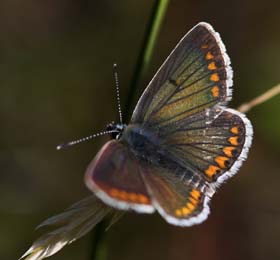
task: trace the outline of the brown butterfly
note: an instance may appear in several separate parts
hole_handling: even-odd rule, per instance
[[[63,237],[57,239],[49,248],[48,254],[45,248],[52,241],[42,239],[36,242],[25,255],[30,257],[35,251],[40,257],[26,259],[41,259],[54,253],[66,244],[71,242],[91,228],[113,208],[124,211],[131,210],[141,213],[152,213],[156,211],[169,223],[181,226],[189,226],[200,223],[206,219],[209,213],[209,201],[219,185],[236,173],[247,156],[248,150],[251,144],[253,131],[250,121],[242,114],[235,110],[225,107],[232,97],[232,71],[229,58],[218,33],[207,23],[201,22],[185,35],[177,45],[157,72],[140,98],[138,102],[128,125],[122,123],[121,116],[119,124],[110,124],[105,133],[110,133],[112,137],[101,149],[87,169],[85,177],[86,185],[103,204],[94,197],[76,205],[64,213],[44,222],[43,225],[50,225],[64,222],[64,229],[70,234],[67,238]],[[70,229],[72,223],[77,223],[75,228]],[[76,213],[86,211],[78,217]],[[75,222],[75,216],[81,220]],[[87,212],[87,217],[81,221]],[[81,140],[69,144],[75,144]],[[87,228],[83,227],[86,222]]]
[[[252,127],[248,119],[237,111],[224,107],[231,98],[232,74],[229,58],[219,36],[208,23],[199,23],[181,40],[153,78],[141,97],[133,113],[131,120],[128,125],[112,124],[109,128],[116,131],[115,139],[106,143],[89,166],[86,172],[86,184],[95,194],[101,200],[112,207],[122,210],[134,210],[140,213],[152,213],[157,210],[166,221],[172,224],[183,226],[188,226],[199,223],[206,219],[209,212],[208,202],[219,185],[231,176],[236,173],[242,162],[246,158],[252,137]]]

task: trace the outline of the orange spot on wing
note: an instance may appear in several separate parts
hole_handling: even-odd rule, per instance
[[[130,201],[135,202],[137,201],[138,197],[138,195],[134,193],[129,193],[129,195],[128,196]]]
[[[183,214],[182,210],[178,209],[176,209],[175,214],[176,216],[181,217]]]
[[[212,63],[208,64],[208,68],[209,70],[213,70],[217,69],[215,62],[210,62]]]
[[[190,193],[190,194],[194,199],[198,200],[200,196],[201,193],[199,193],[201,192],[195,189],[193,189]]]
[[[187,215],[192,212],[191,211],[189,208],[185,207],[182,208],[182,213],[185,215]]]
[[[219,156],[220,157],[216,157],[215,160],[218,165],[222,168],[225,168],[226,167],[225,162],[229,160],[227,157]]]
[[[203,49],[207,49],[209,47],[207,46],[209,45],[205,44],[200,47]]]
[[[123,200],[127,201],[128,200],[128,196],[127,192],[123,191],[119,191],[118,197]]]
[[[195,205],[199,202],[197,200],[191,197],[190,196],[189,201],[194,205]]]
[[[195,205],[191,204],[192,203],[187,203],[186,205],[188,208],[189,209],[192,211],[195,209]]]
[[[216,82],[220,80],[219,75],[217,73],[213,73],[210,78],[210,80]]]
[[[197,206],[199,200],[198,200],[201,194],[199,190],[193,189],[190,193],[191,196],[188,198],[188,202],[185,205],[185,206],[175,210],[175,215],[179,217],[184,216],[186,216],[192,213]]]
[[[238,141],[238,136],[233,136],[235,137],[230,137],[228,140],[231,144],[237,146],[239,144]]]
[[[214,56],[210,53],[212,52],[207,52],[206,57],[205,56],[206,60],[210,60],[214,58]]]
[[[135,203],[148,204],[150,203],[150,201],[148,197],[142,194],[130,193],[123,190],[119,190],[115,188],[113,188],[109,190],[109,195],[116,199],[117,199],[121,200]]]
[[[119,193],[117,189],[111,189],[109,192],[109,194],[113,197],[117,197]]]
[[[235,147],[228,146],[230,147],[225,147],[223,150],[224,154],[228,156],[229,157],[233,157],[232,151],[235,150]]]
[[[211,164],[208,168],[208,169],[205,170],[205,174],[209,177],[211,177],[217,173],[217,171],[221,170],[220,169],[219,167],[212,165]]]
[[[237,128],[236,126],[231,128],[231,132],[234,134],[238,134],[239,132],[238,126]]]
[[[219,87],[218,86],[214,86],[211,90],[212,94],[214,97],[218,97],[219,95]]]
[[[139,202],[144,204],[148,204],[149,203],[149,199],[145,196],[141,194],[139,194],[138,197]]]

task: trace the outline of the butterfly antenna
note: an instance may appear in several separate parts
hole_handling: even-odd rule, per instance
[[[117,100],[118,111],[119,115],[120,122],[122,125],[123,121],[121,107],[120,95],[119,84],[117,69],[117,65],[115,62],[113,65],[113,70],[115,81],[116,90]]]
[[[94,134],[77,140],[73,141],[72,141],[58,145],[56,148],[58,150],[64,149],[69,147],[83,142],[88,141],[94,138],[108,134],[114,133],[115,132],[119,132],[115,130],[111,130],[109,131],[105,131]]]

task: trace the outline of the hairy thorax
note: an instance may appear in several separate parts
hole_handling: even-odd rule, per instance
[[[162,146],[161,141],[158,135],[154,132],[148,129],[143,128],[139,125],[129,125],[124,131],[119,141],[126,143],[131,149],[131,150],[137,158],[147,161],[147,162],[151,162],[157,165],[166,155],[166,152]]]

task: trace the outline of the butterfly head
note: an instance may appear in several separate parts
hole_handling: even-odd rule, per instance
[[[119,123],[115,123],[113,122],[109,124],[108,124],[106,128],[106,131],[110,131],[111,132],[110,135],[112,139],[119,139],[121,137],[124,130],[127,126],[126,124]]]

